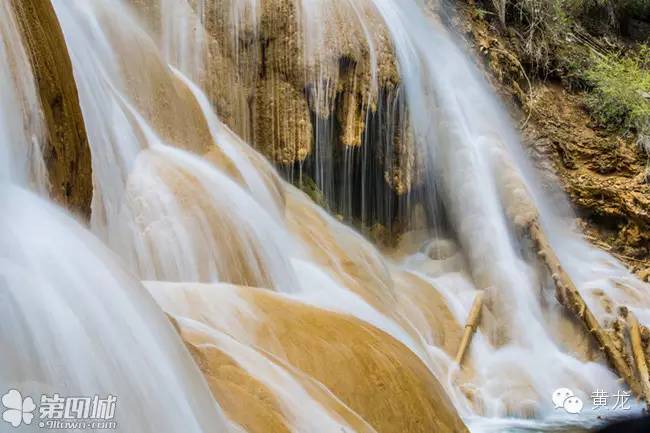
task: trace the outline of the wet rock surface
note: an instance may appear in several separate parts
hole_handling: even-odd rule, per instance
[[[31,60],[47,128],[46,142],[43,150],[43,154],[49,175],[51,194],[54,199],[85,218],[90,217],[90,205],[93,193],[91,155],[70,60],[62,31],[50,1],[45,2],[36,0],[12,0],[12,4],[22,32],[24,42]]]
[[[287,431],[287,408],[278,403],[278,397],[268,391],[269,383],[265,384],[255,377],[255,372],[246,371],[243,352],[253,357],[263,355],[276,369],[285,369],[291,378],[301,384],[310,396],[329,412],[356,431],[464,433],[468,431],[441,386],[417,355],[394,338],[374,327],[353,317],[312,307],[265,290],[246,287],[179,284],[175,286],[151,287],[159,300],[163,291],[170,297],[162,302],[171,302],[177,294],[182,294],[185,300],[170,308],[170,314],[187,315],[187,307],[202,298],[206,300],[214,295],[214,301],[229,303],[232,296],[249,305],[255,317],[241,310],[234,314],[242,326],[256,331],[231,334],[235,338],[245,343],[248,338],[255,342],[255,355],[251,349],[235,352],[239,362],[223,354],[222,349],[228,342],[219,335],[221,331],[214,321],[205,320],[195,313],[191,318],[204,322],[205,327],[194,327],[188,322],[179,322],[181,334],[202,371],[206,376],[216,398],[233,420],[245,426],[248,431]],[[251,407],[257,407],[257,411],[241,411],[242,401],[234,401],[226,390],[234,391]]]
[[[397,197],[408,194],[418,183],[414,144],[407,128],[401,126],[407,117],[397,105],[403,108],[398,67],[390,36],[381,16],[370,1],[354,2],[338,0],[305,7],[301,2],[292,0],[268,0],[256,4],[223,0],[202,2],[190,1],[195,11],[201,11],[201,22],[210,39],[210,51],[219,54],[210,56],[205,75],[208,92],[220,115],[228,125],[275,163],[288,180],[301,187],[309,184],[319,190],[325,204],[333,211],[369,227],[375,223],[390,224],[392,217],[361,215],[357,207],[373,208],[372,214],[394,215],[394,210],[375,209],[385,205],[372,203],[372,197],[360,194],[366,177]],[[359,172],[362,163],[371,176]]]

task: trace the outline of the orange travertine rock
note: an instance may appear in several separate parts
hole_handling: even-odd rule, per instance
[[[186,345],[204,375],[213,394],[228,418],[240,425],[249,433],[291,433],[290,426],[284,416],[276,398],[266,386],[247,372],[226,354],[213,345],[206,344],[196,345],[186,341]]]
[[[405,317],[413,319],[422,314],[427,328],[420,330],[422,335],[428,335],[430,339],[428,343],[441,348],[450,356],[455,356],[461,341],[464,324],[460,324],[454,317],[443,296],[430,284],[417,275],[406,271],[394,272],[400,307]]]
[[[396,339],[367,323],[356,318],[307,305],[279,294],[262,289],[222,285],[168,284],[148,283],[148,287],[161,306],[174,316],[192,319],[215,329],[226,326],[221,320],[210,316],[211,304],[218,304],[219,309],[229,311],[225,314],[238,323],[237,327],[228,326],[228,334],[242,343],[268,354],[279,363],[296,369],[324,386],[352,411],[360,416],[378,432],[406,432],[464,433],[468,431],[439,383],[418,356]],[[214,356],[215,362],[221,355],[203,349],[198,344],[203,356]],[[184,331],[184,337],[191,341],[197,335]],[[213,388],[216,398],[221,401],[218,389]]]
[[[125,199],[125,206],[137,217],[133,221],[134,226],[141,235],[141,247],[146,249],[152,261],[149,278],[178,280],[180,276],[175,274],[176,270],[165,265],[166,251],[161,250],[161,238],[171,237],[175,239],[174,228],[167,223],[171,219],[182,221],[186,230],[182,235],[195,248],[188,252],[194,255],[195,277],[200,281],[212,281],[218,274],[220,280],[236,284],[273,287],[269,264],[261,253],[263,249],[250,224],[245,224],[237,213],[231,211],[232,196],[226,201],[219,201],[219,195],[212,195],[209,189],[220,185],[206,185],[205,174],[192,172],[192,166],[186,166],[162,152],[147,148],[139,154],[135,168],[127,183]],[[210,181],[221,182],[224,188],[236,189],[235,182],[215,170]],[[163,195],[150,194],[152,190],[146,186],[153,182],[159,182],[165,186]],[[173,197],[173,210],[167,206],[169,197]]]

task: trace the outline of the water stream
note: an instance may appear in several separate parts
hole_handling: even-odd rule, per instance
[[[4,350],[0,362],[0,387],[4,390],[15,390],[39,403],[41,395],[51,398],[62,396],[89,396],[103,399],[119,397],[119,404],[134,410],[120,413],[118,425],[121,431],[158,432],[187,431],[194,432],[225,431],[228,427],[199,372],[169,322],[138,280],[128,273],[117,257],[85,228],[63,211],[34,192],[43,192],[48,184],[43,171],[33,169],[44,166],[41,149],[44,127],[33,76],[7,0],[0,2],[0,81],[2,85],[0,111],[0,153],[4,165],[0,177],[0,313],[0,344]],[[20,427],[22,431],[43,431],[38,422]],[[8,423],[11,418],[4,416],[2,430],[13,429]],[[104,431],[90,428],[85,431]]]
[[[206,13],[208,1],[161,0],[157,25],[145,22],[126,0],[52,0],[68,47],[92,153],[94,188],[91,221],[87,229],[37,194],[48,189],[40,142],[44,132],[32,74],[7,0],[0,0],[0,228],[0,342],[12,355],[0,359],[0,385],[20,389],[26,393],[117,394],[121,399],[120,432],[245,431],[224,415],[163,312],[170,313],[195,340],[228,356],[275,397],[284,419],[295,432],[374,431],[367,420],[294,364],[278,342],[262,343],[271,313],[262,314],[256,287],[266,290],[273,301],[349,316],[402,343],[440,384],[473,433],[559,431],[599,423],[589,397],[598,388],[613,394],[624,388],[600,358],[591,353],[587,338],[554,299],[554,287],[519,238],[507,213],[523,195],[536,210],[560,260],[602,322],[614,318],[602,300],[630,307],[644,324],[650,324],[650,290],[612,257],[587,243],[571,226],[569,204],[542,191],[509,118],[469,56],[458,47],[452,34],[416,0],[300,1],[298,25],[304,35],[304,69],[324,78],[310,93],[315,106],[330,104],[331,76],[319,69],[336,30],[329,15],[343,12],[360,30],[368,55],[368,88],[361,106],[379,104],[382,43],[372,30],[382,22],[393,46],[400,78],[395,113],[387,122],[408,118],[399,128],[409,130],[426,180],[422,190],[429,225],[405,235],[397,249],[381,251],[280,177],[268,161],[220,120],[201,84],[210,48]],[[460,372],[442,338],[462,326],[479,289],[489,294],[484,323],[472,342],[466,369]],[[234,49],[244,63],[249,45],[241,46],[241,34],[256,35],[261,25],[260,1],[231,0],[227,9]],[[315,132],[316,180],[324,187],[337,175],[320,157],[332,153],[327,129]],[[581,417],[556,410],[551,397],[554,390],[569,387],[586,403]],[[350,207],[357,198],[351,190],[340,194]],[[432,325],[444,309],[448,323]],[[249,131],[249,118],[233,129]],[[342,175],[354,168],[349,160]]]

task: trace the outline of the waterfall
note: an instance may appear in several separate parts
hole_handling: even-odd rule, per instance
[[[571,226],[569,205],[542,191],[507,114],[467,54],[421,0],[307,0],[278,2],[277,18],[295,34],[295,39],[259,40],[268,26],[269,0],[162,0],[146,3],[123,0],[52,0],[68,49],[92,155],[93,211],[87,228],[34,192],[47,195],[46,169],[41,150],[45,130],[33,77],[8,0],[0,0],[0,300],[0,343],[12,353],[0,361],[0,384],[27,394],[118,395],[119,431],[155,432],[280,431],[311,432],[428,431],[462,433],[466,423],[473,432],[506,431],[512,424],[541,429],[575,423],[575,417],[555,409],[551,396],[557,388],[570,388],[586,403],[582,424],[598,421],[588,405],[591,392],[601,388],[613,395],[622,385],[591,348],[589,338],[554,299],[553,285],[516,233],[510,210],[533,207],[562,263],[602,322],[615,319],[603,301],[630,307],[644,324],[650,324],[650,291],[611,256],[588,244]],[[353,215],[366,225],[398,215],[411,216],[419,205],[426,215],[403,236],[397,248],[381,250],[341,220]],[[250,145],[264,148],[258,125],[265,123],[248,105],[258,96],[272,99],[269,110],[279,110],[293,93],[279,91],[288,81],[304,83],[304,102],[271,128],[270,158],[281,167],[277,169]],[[463,370],[453,360],[468,313],[479,290],[488,294],[483,323],[475,336]],[[288,182],[311,176],[332,204],[333,216]],[[296,142],[289,163],[276,160],[278,141]],[[269,55],[280,67],[258,78]],[[412,187],[411,171],[421,172],[421,185]],[[283,135],[291,124],[303,132]]]
[[[2,185],[2,233],[0,237],[0,287],[3,298],[0,312],[5,319],[0,326],[0,340],[6,351],[1,361],[0,385],[5,389],[16,389],[38,401],[41,395],[84,396],[118,396],[115,419],[121,431],[159,432],[164,431],[226,431],[226,426],[198,371],[184,350],[172,327],[141,285],[124,270],[118,259],[97,240],[63,212],[26,191],[10,185]],[[37,423],[30,431],[39,431]]]
[[[129,11],[118,2],[55,2],[55,6],[70,48],[76,77],[79,82],[81,105],[89,132],[96,175],[99,181],[93,209],[93,228],[117,252],[124,256],[141,278],[180,281],[223,281],[256,286],[268,286],[293,290],[292,273],[276,238],[282,236],[282,230],[271,216],[255,201],[228,175],[188,153],[166,145],[166,139],[181,147],[190,146],[207,151],[219,127],[215,118],[205,119],[198,128],[188,116],[173,125],[163,123],[180,113],[170,113],[154,86],[131,86],[130,82],[147,82],[152,71],[122,61],[118,55],[152,64],[158,74],[155,78],[182,111],[189,105],[197,117],[202,117],[202,110],[186,80],[161,61],[152,41],[131,17]],[[243,174],[250,173],[250,167],[244,167],[222,149],[213,149],[214,156]],[[216,191],[214,195],[203,194],[201,202],[188,202],[189,194]],[[132,47],[127,38],[139,39],[142,46]],[[265,187],[258,184],[257,192],[262,195]],[[172,129],[182,122],[183,131]]]
[[[44,130],[42,114],[39,105],[36,87],[33,78],[31,65],[22,44],[20,35],[8,1],[1,1],[0,6],[0,57],[2,61],[0,65],[0,140],[3,144],[0,148],[0,181],[11,181],[25,186],[30,185],[36,190],[42,193],[46,190],[48,181],[41,151]]]
[[[0,363],[0,386],[4,392],[14,389],[38,403],[42,397],[72,396],[94,398],[117,397],[115,412],[120,431],[159,432],[186,431],[197,432],[226,431],[228,427],[197,368],[191,360],[171,325],[140,283],[125,271],[118,258],[69,215],[33,192],[43,193],[46,185],[40,146],[44,130],[34,80],[8,0],[0,2],[0,79],[2,83],[0,113],[0,153],[3,163],[0,181],[0,314],[3,318],[0,328],[0,343],[4,350]],[[23,431],[42,431],[39,422],[21,427]],[[103,431],[102,428],[90,428],[86,431]]]
[[[379,16],[386,25],[397,57],[405,105],[393,115],[400,118],[407,111],[419,159],[425,164],[424,196],[435,226],[446,226],[436,218],[441,205],[451,226],[432,241],[421,236],[417,243],[435,251],[441,243],[457,242],[459,247],[451,258],[431,259],[424,248],[411,248],[408,255],[398,256],[398,267],[418,275],[443,294],[459,322],[463,322],[477,289],[490,291],[495,319],[486,334],[479,333],[473,351],[482,364],[474,371],[475,376],[460,387],[448,385],[462,408],[489,416],[548,416],[559,415],[548,398],[555,389],[564,386],[580,389],[580,397],[587,401],[592,390],[605,389],[612,393],[619,389],[616,379],[603,365],[572,349],[585,345],[553,298],[553,287],[523,250],[505,211],[514,204],[507,193],[509,176],[519,178],[541,214],[541,220],[565,267],[585,294],[589,304],[605,322],[610,319],[597,296],[604,291],[608,298],[632,307],[639,317],[647,317],[647,304],[639,294],[648,294],[648,287],[633,277],[613,258],[589,245],[570,226],[566,202],[551,202],[542,191],[508,118],[475,66],[453,41],[454,36],[413,1],[376,0],[361,2],[295,2],[297,24],[304,46],[298,56],[307,75],[316,67],[316,84],[310,97],[316,106],[328,105],[332,96],[328,96],[330,81],[341,79],[336,72],[324,71],[329,44],[335,45],[341,23],[331,16],[342,10],[360,29],[369,54],[371,96],[377,87],[377,58],[382,54],[368,31]],[[251,38],[240,34],[241,29],[259,29],[258,15],[250,15],[247,25],[241,25],[239,15],[227,28],[235,42]],[[331,132],[316,130],[314,157],[332,152]],[[327,195],[327,183],[337,175],[317,161],[316,179]],[[444,383],[450,367],[449,363],[439,371],[438,378]],[[349,166],[339,174],[346,179],[350,178]],[[246,56],[246,50],[239,50],[235,56]],[[418,329],[419,335],[427,335],[427,329]],[[467,404],[468,394],[474,402]]]
[[[435,176],[433,188],[439,188],[455,233],[467,258],[472,276],[478,287],[495,292],[495,315],[499,315],[496,332],[507,334],[491,338],[505,343],[497,348],[486,346],[479,353],[488,413],[498,416],[509,411],[502,404],[522,387],[529,387],[533,392],[523,391],[522,399],[542,400],[567,381],[569,387],[583,390],[582,398],[588,402],[594,389],[609,389],[614,393],[618,386],[610,373],[597,364],[580,362],[567,348],[567,330],[557,329],[558,313],[551,284],[539,277],[520,251],[520,247],[505,218],[506,209],[512,205],[500,190],[506,188],[503,173],[513,170],[523,179],[540,213],[542,223],[550,234],[552,245],[591,306],[605,322],[611,318],[603,309],[597,295],[602,289],[610,299],[633,308],[639,316],[647,318],[647,286],[631,275],[615,259],[587,244],[560,212],[569,206],[562,202],[551,202],[542,191],[505,113],[468,58],[452,42],[452,36],[437,23],[429,23],[414,2],[374,1],[393,35],[412,120],[419,146],[426,146],[430,156],[429,169]]]
[[[485,414],[493,416],[522,415],[528,410],[549,415],[554,411],[544,400],[556,389],[564,386],[582,390],[581,398],[588,402],[593,389],[607,389],[614,393],[617,386],[614,376],[599,364],[583,361],[565,349],[566,330],[554,328],[553,323],[558,320],[555,304],[546,307],[544,300],[552,296],[553,288],[536,271],[522,254],[506,218],[505,208],[512,206],[500,193],[500,171],[514,170],[525,179],[527,188],[537,183],[530,168],[524,164],[510,166],[503,163],[517,156],[520,146],[505,113],[467,57],[456,47],[448,33],[437,23],[428,22],[416,2],[373,1],[385,20],[395,43],[417,145],[426,148],[420,154],[428,156],[428,170],[434,178],[429,185],[432,197],[434,188],[439,190],[455,235],[467,260],[468,269],[478,289],[485,289],[493,294],[495,323],[490,335],[481,335],[474,350],[481,363],[471,384],[482,397]],[[536,206],[542,209],[542,221],[550,227],[561,227],[564,223],[554,217],[552,208],[543,206],[537,195]],[[470,296],[454,291],[454,285],[447,282],[448,290],[440,289],[454,302],[464,303],[464,313],[468,311]],[[565,244],[581,242],[576,234],[564,233]],[[580,269],[572,263],[567,263],[569,273]],[[420,261],[415,269],[423,269]],[[525,405],[536,402],[531,409]],[[613,280],[606,287],[615,286]],[[590,283],[581,281],[583,287]],[[616,271],[609,275],[616,278]]]

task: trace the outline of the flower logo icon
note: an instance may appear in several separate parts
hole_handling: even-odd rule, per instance
[[[2,418],[5,421],[9,423],[14,427],[18,427],[23,423],[27,425],[31,424],[34,416],[32,413],[36,408],[33,399],[30,397],[23,398],[19,391],[12,389],[2,397],[2,403],[6,409],[3,413]]]

